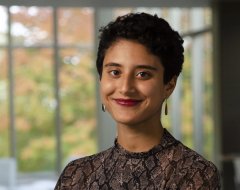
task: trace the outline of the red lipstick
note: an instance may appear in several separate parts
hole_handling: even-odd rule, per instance
[[[113,99],[117,102],[116,103],[122,106],[126,106],[129,107],[134,106],[141,102],[141,100],[129,99]]]

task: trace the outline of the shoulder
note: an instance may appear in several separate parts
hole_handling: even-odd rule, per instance
[[[180,161],[182,167],[192,168],[194,171],[194,169],[199,170],[205,170],[206,168],[210,168],[215,171],[216,170],[217,170],[216,166],[210,161],[206,159],[201,155],[195,151],[189,148],[180,142],[174,147],[174,159]]]
[[[200,189],[204,188],[209,189],[220,189],[220,180],[219,173],[216,166],[210,161],[209,161],[199,154],[193,150],[189,148],[176,139],[165,129],[164,141],[163,142],[164,150],[162,153],[162,157],[167,163],[167,164],[173,173],[171,173],[171,177],[169,179],[169,184],[177,184],[178,187],[183,187],[180,189]]]
[[[99,164],[103,161],[104,161],[106,157],[110,154],[111,150],[111,149],[112,148],[108,149],[99,153],[94,154],[89,156],[83,157],[72,161],[66,166],[64,170],[67,170],[71,168],[82,168],[89,164],[96,164],[100,163]]]
[[[193,170],[204,170],[208,168],[212,169],[213,171],[217,170],[216,166],[210,161],[206,159],[201,155],[195,151],[186,146],[181,142],[177,140],[165,129],[162,146],[164,147],[163,149],[163,153],[164,157],[168,157],[172,162],[176,163],[178,168],[184,169],[185,168]]]
[[[74,188],[78,188],[77,185],[78,187],[81,183],[82,188],[86,182],[88,176],[92,173],[94,173],[95,170],[103,165],[105,159],[111,154],[112,148],[109,148],[109,149],[93,155],[84,157],[71,161],[64,169],[60,176],[56,185],[55,190],[59,190],[64,189],[69,190]]]
[[[203,188],[220,189],[220,179],[218,170],[216,166],[210,161],[209,161],[199,154],[193,150],[187,147],[180,142],[178,143],[177,143],[173,149],[174,150],[173,159],[174,160],[176,161],[176,165],[178,169],[178,173],[183,175],[185,179],[181,182],[184,183],[181,185],[183,189],[199,189]]]

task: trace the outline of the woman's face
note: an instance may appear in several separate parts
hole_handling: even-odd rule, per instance
[[[106,109],[117,123],[128,125],[135,125],[155,119],[159,119],[161,112],[162,103],[172,92],[175,86],[176,80],[174,79],[167,84],[163,84],[163,77],[164,69],[158,57],[152,54],[141,44],[133,41],[121,39],[114,43],[106,52],[103,63],[102,76],[100,83],[102,100],[106,107]]]

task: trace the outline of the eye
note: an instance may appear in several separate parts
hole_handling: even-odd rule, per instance
[[[113,76],[118,76],[120,73],[120,71],[116,70],[111,70],[109,73]]]
[[[151,77],[151,74],[147,72],[139,72],[139,74],[138,72],[136,76],[140,78],[141,79],[147,79]]]

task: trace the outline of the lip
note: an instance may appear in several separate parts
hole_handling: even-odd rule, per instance
[[[118,98],[120,99],[114,99],[114,101],[118,104],[122,106],[131,107],[131,106],[135,106],[141,102],[141,100],[131,99],[124,99]]]

